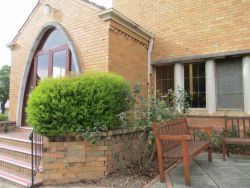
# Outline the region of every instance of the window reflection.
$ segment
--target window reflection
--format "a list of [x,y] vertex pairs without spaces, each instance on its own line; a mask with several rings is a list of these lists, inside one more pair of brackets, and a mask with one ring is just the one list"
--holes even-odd
[[38,56],[37,63],[37,81],[41,80],[48,77],[48,54],[44,54],[46,55],[42,55]]
[[53,30],[48,37],[42,48],[42,50],[50,49],[55,47],[65,45],[67,43],[65,39],[61,34],[60,31],[56,30]]
[[53,55],[53,78],[62,77],[64,77],[66,75],[66,71],[67,57],[67,51],[65,50],[61,50],[63,51],[54,52]]

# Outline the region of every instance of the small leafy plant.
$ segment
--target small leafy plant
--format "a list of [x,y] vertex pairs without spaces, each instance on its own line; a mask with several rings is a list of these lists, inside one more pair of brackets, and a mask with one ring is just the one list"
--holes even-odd
[[[175,119],[189,115],[188,114],[188,104],[186,100],[186,95],[185,91],[180,89],[176,89],[176,91],[171,90],[165,95],[157,98],[153,98],[145,99],[141,94],[141,87],[138,83],[134,87],[132,95],[133,96],[132,105],[132,110],[127,112],[122,112],[119,116],[122,123],[122,127],[141,128],[141,132],[136,134],[130,135],[131,139],[128,139],[128,135],[124,134],[122,135],[121,139],[123,150],[128,150],[135,154],[133,161],[129,160],[123,159],[118,156],[113,156],[116,158],[122,172],[126,174],[138,174],[146,176],[152,177],[152,173],[155,172],[154,168],[157,168],[155,161],[156,161],[156,150],[154,138],[151,128],[152,123],[166,121]],[[140,140],[140,144],[132,142],[131,140]]]

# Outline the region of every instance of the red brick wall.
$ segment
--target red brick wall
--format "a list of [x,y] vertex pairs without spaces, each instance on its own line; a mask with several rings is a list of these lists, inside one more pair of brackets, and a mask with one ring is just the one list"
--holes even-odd
[[203,127],[201,126],[207,127],[211,127],[216,130],[221,131],[224,127],[224,117],[192,117],[188,119],[188,124],[192,126]]

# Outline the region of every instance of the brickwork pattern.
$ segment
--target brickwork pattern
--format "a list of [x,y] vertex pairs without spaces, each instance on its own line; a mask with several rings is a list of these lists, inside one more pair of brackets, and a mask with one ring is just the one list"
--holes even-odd
[[[121,167],[118,160],[122,160],[131,161],[136,159],[135,155],[134,157],[135,152],[133,149],[129,149],[124,145],[126,140],[130,140],[136,133],[132,132],[127,134],[122,134],[119,132],[115,133],[111,131],[106,134],[102,139],[102,140],[95,144],[92,144],[87,141],[78,141],[50,142],[47,138],[43,146],[43,150],[42,165],[43,169],[39,176],[43,181],[44,185],[62,184],[80,181],[80,180],[85,179],[98,179],[103,177],[116,171]],[[138,139],[141,137],[136,137],[133,141],[134,148],[140,148],[141,140]],[[138,150],[137,156],[141,154]]]
[[179,57],[194,55],[208,54],[212,53],[233,51],[249,49],[250,47],[250,16],[249,18],[250,1],[246,0],[213,0],[201,1],[187,0],[183,1],[163,0],[158,0],[154,1],[150,0],[113,0],[113,4],[114,8],[121,12],[143,27],[151,32],[155,35],[155,43],[153,53],[153,60],[169,59]]
[[188,124],[193,126],[200,127],[211,127],[215,130],[218,131],[222,131],[222,128],[223,130],[225,124],[224,121],[224,117],[217,117],[213,116],[215,117],[192,117],[188,119]]
[[109,35],[109,70],[112,72],[116,72],[124,77],[134,85],[137,83],[141,84],[143,88],[143,92],[144,96],[147,96],[147,61],[148,41],[131,32],[127,29],[111,21],[111,25]]

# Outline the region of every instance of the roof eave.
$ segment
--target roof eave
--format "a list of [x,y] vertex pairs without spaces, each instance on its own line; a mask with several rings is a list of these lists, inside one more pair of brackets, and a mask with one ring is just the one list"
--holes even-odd
[[152,34],[133,21],[115,9],[114,8],[110,8],[110,9],[105,10],[97,14],[97,15],[105,21],[108,20],[113,20],[118,23],[124,26],[138,34],[142,37],[146,39],[146,40],[150,40],[150,39],[154,38],[153,34]]

